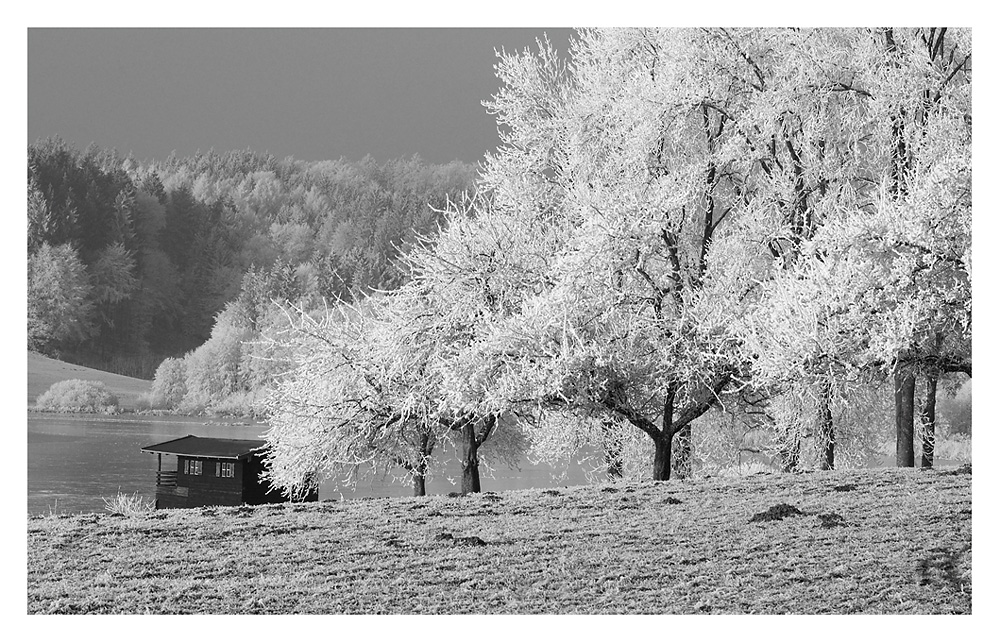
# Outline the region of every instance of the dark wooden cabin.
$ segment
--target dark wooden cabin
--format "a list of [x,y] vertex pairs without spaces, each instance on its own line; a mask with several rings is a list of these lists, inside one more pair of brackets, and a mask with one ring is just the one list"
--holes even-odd
[[[214,505],[252,505],[287,502],[288,498],[281,493],[269,489],[267,483],[259,480],[265,466],[260,451],[266,443],[262,440],[208,438],[189,435],[184,437],[145,447],[140,451],[157,455],[156,490],[155,508],[184,508]],[[177,470],[162,470],[163,455],[177,456]],[[318,490],[304,499],[310,501],[318,500]]]

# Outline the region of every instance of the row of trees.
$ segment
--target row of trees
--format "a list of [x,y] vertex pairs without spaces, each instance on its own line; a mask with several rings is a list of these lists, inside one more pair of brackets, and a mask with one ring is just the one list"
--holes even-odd
[[497,119],[504,144],[484,162],[475,194],[448,205],[442,233],[406,254],[409,282],[315,318],[300,309],[284,338],[297,369],[281,380],[270,400],[269,466],[274,485],[301,492],[319,477],[355,473],[361,465],[405,468],[419,493],[435,445],[453,442],[463,468],[462,492],[478,491],[479,450],[488,439],[509,456],[530,441],[550,460],[587,446],[606,454],[609,471],[620,471],[626,447],[639,441],[653,480],[691,472],[692,425],[718,410],[765,433],[788,469],[803,465],[803,436],[815,435],[820,468],[833,468],[844,409],[873,408],[887,384],[895,408],[898,465],[913,466],[914,392],[922,381],[926,464],[932,460],[936,386],[948,372],[971,374],[971,43],[969,32],[943,29],[580,30],[566,62],[543,40],[537,50],[502,55],[496,68],[503,87],[485,106]]
[[178,357],[210,340],[219,312],[239,295],[246,274],[274,269],[291,273],[296,283],[294,297],[317,307],[323,299],[352,298],[356,293],[395,287],[404,278],[395,261],[418,234],[435,231],[439,218],[432,206],[441,207],[472,184],[473,168],[464,164],[430,165],[416,157],[379,164],[373,160],[305,162],[246,151],[201,154],[146,163],[92,146],[81,152],[54,137],[28,147],[28,348],[109,370],[148,378],[164,356]]
[[270,270],[250,269],[244,277],[238,296],[226,305],[216,317],[209,340],[181,357],[163,359],[154,376],[149,401],[151,407],[186,413],[204,412],[248,417],[259,415],[259,398],[276,377],[291,366],[289,353],[271,339],[288,325],[288,319],[276,303],[301,300],[301,296],[295,274],[287,264],[276,263]]

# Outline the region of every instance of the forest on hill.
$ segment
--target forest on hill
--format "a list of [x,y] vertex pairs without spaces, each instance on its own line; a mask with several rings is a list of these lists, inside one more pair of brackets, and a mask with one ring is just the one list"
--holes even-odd
[[149,380],[165,358],[180,357],[209,341],[218,317],[228,304],[241,302],[238,324],[245,330],[259,330],[257,315],[274,299],[315,307],[375,290],[396,288],[404,278],[396,259],[420,238],[436,231],[442,219],[439,211],[473,185],[475,167],[459,162],[435,166],[416,157],[379,163],[372,159],[308,162],[249,151],[198,153],[190,157],[143,162],[94,145],[80,152],[55,136],[28,146],[28,348],[71,362]]

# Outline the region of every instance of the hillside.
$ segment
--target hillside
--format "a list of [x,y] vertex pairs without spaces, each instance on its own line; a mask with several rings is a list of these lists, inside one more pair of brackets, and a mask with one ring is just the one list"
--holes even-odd
[[141,517],[97,514],[30,518],[27,525],[28,613],[378,613],[382,614],[533,613],[635,614],[694,613],[869,613],[884,614],[971,613],[972,537],[971,467],[931,471],[891,469],[760,475],[744,478],[635,483],[475,494],[463,497],[388,498],[254,507],[218,507],[153,512]]
[[152,384],[150,381],[110,373],[67,363],[28,351],[27,358],[28,383],[27,388],[27,403],[29,407],[35,404],[37,397],[58,381],[73,379],[93,380],[103,382],[119,399],[119,404],[124,408],[135,408],[138,397],[149,392]]

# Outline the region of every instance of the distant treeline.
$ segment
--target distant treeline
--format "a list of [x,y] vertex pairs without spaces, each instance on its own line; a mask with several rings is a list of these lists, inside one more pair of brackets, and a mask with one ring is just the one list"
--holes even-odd
[[93,145],[80,152],[58,138],[49,138],[28,146],[28,348],[71,361],[128,375],[150,379],[163,358],[182,355],[207,342],[220,312],[243,292],[243,300],[276,296],[307,306],[322,306],[322,299],[352,299],[356,294],[399,286],[404,277],[395,260],[419,237],[436,232],[445,204],[473,186],[476,167],[456,161],[445,165],[429,164],[416,157],[379,163],[372,159],[308,162],[245,150],[220,153],[212,151],[158,161],[141,161]]

